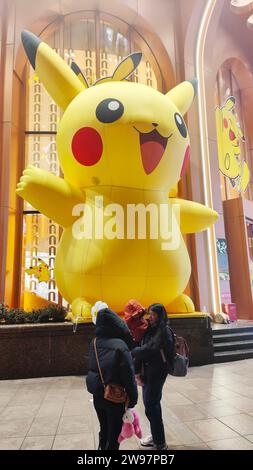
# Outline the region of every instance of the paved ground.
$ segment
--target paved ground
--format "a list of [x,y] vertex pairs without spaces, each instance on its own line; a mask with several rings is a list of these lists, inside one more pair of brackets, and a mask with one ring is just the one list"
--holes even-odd
[[[167,439],[170,449],[246,449],[253,450],[253,359],[242,361],[191,368],[186,378],[177,378],[169,377],[164,388],[163,411]],[[98,424],[93,410],[91,396],[86,392],[83,377],[55,377],[20,380],[0,381],[0,449],[94,449],[97,445]],[[138,408],[144,433],[149,431],[140,396]],[[134,438],[123,443],[122,449],[138,449],[138,440]]]

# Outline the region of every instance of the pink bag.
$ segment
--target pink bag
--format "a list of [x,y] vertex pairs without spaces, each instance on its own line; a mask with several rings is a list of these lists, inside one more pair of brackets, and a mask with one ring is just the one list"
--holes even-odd
[[223,304],[222,307],[223,312],[227,314],[228,315],[231,322],[237,321],[237,313],[236,304],[232,303],[228,304]]

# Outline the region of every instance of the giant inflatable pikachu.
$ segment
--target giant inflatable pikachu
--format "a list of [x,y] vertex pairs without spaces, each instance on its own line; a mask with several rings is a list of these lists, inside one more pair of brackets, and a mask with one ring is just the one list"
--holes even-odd
[[[156,301],[163,303],[169,312],[194,312],[194,306],[190,298],[183,294],[190,276],[191,267],[188,253],[182,234],[198,232],[205,229],[215,222],[217,215],[213,210],[189,201],[168,197],[169,191],[177,184],[185,169],[190,156],[189,137],[183,117],[190,106],[195,94],[195,81],[185,81],[164,95],[151,87],[125,80],[138,65],[141,59],[141,53],[133,53],[120,63],[112,76],[100,79],[90,87],[76,63],[70,68],[50,47],[30,32],[23,31],[22,40],[26,53],[37,74],[51,96],[64,112],[57,135],[57,148],[64,179],[31,166],[25,169],[17,188],[17,193],[39,211],[62,226],[64,230],[60,242],[55,263],[55,278],[61,295],[72,305],[72,317],[74,321],[91,322],[90,305],[101,298],[113,309],[119,313],[129,298],[137,298],[144,306]],[[90,206],[93,214],[102,207],[96,207],[98,198],[103,201],[104,223],[115,224],[115,214],[107,210],[108,204],[119,205],[126,214],[128,205],[136,204],[171,207],[172,203],[180,210],[180,219],[172,212],[173,237],[177,242],[168,249],[162,249],[163,238],[159,232],[158,237],[129,237],[122,235],[109,237],[93,234],[91,238],[76,236],[73,228],[81,219],[84,227],[90,220],[84,208],[83,213],[75,208]]]

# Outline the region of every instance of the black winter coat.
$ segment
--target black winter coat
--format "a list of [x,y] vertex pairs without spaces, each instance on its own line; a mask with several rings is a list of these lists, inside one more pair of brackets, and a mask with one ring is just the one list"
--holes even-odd
[[[144,335],[141,346],[133,349],[132,354],[135,359],[135,370],[136,374],[141,374],[145,383],[162,378],[166,377],[168,373],[168,362],[172,361],[172,356],[174,345],[174,338],[168,326],[162,322],[157,325],[149,325],[149,326]],[[165,362],[161,351],[162,349],[167,362]]]
[[[100,366],[105,384],[114,383],[122,385],[126,391],[130,401],[128,405],[131,409],[136,405],[138,397],[137,387],[134,374],[133,361],[126,342],[132,344],[132,338],[128,328],[116,314],[108,309],[104,309],[98,313],[96,328],[96,335],[97,339],[96,344]],[[103,398],[104,390],[100,376],[94,349],[94,341],[91,342],[89,353],[89,359],[88,374],[86,380],[87,390],[98,398]]]
[[[132,408],[136,405],[138,396],[137,392],[137,388],[134,375],[134,370],[131,355],[126,345],[123,340],[114,338],[98,338],[96,344],[101,369],[105,384],[114,383],[122,385],[126,391],[130,401],[128,406]],[[102,398],[104,393],[104,389],[101,381],[96,359],[94,348],[94,342],[92,342],[89,355],[89,369],[86,381],[88,391],[94,395]]]

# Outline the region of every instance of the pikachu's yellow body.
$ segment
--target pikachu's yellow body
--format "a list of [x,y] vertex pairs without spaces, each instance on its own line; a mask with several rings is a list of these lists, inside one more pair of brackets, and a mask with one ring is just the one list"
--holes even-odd
[[[184,82],[165,95],[151,88],[124,80],[140,62],[141,54],[136,52],[124,60],[117,68],[113,76],[101,79],[90,89],[75,63],[72,70],[44,43],[30,33],[24,32],[23,41],[27,54],[37,73],[54,99],[65,111],[60,124],[57,137],[57,147],[64,179],[60,178],[30,166],[25,170],[17,189],[18,194],[43,213],[64,227],[55,263],[55,275],[59,291],[72,305],[72,318],[81,321],[90,321],[90,305],[99,299],[103,299],[113,310],[120,311],[129,298],[137,298],[142,304],[147,305],[155,301],[161,302],[172,312],[191,312],[195,309],[191,299],[183,294],[191,272],[190,261],[182,234],[204,230],[216,220],[217,213],[199,204],[174,198],[168,199],[168,193],[179,181],[189,158],[189,137],[183,118],[194,97],[194,82]],[[171,215],[172,236],[167,242],[159,229],[157,236],[138,237],[138,230],[129,236],[127,215],[129,206],[138,204],[143,208],[150,205],[158,210],[160,221]],[[82,236],[89,228],[92,220],[93,225],[91,237]],[[175,208],[166,215],[159,213],[161,208]]]

